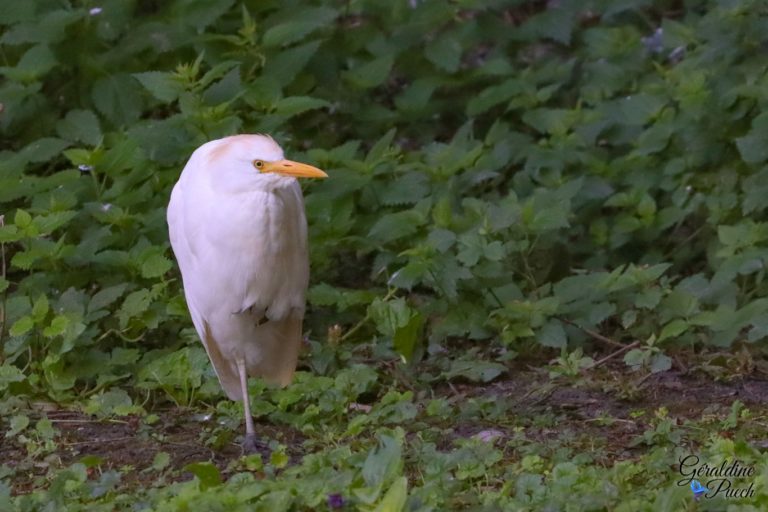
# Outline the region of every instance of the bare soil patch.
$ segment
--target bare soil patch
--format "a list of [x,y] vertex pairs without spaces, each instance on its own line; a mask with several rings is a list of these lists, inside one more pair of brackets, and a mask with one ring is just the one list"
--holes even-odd
[[[447,450],[454,438],[474,436],[493,428],[509,440],[522,431],[527,440],[570,446],[574,450],[599,450],[598,456],[606,464],[637,456],[643,447],[631,442],[650,427],[656,410],[665,406],[678,425],[683,425],[686,420],[699,421],[707,418],[722,419],[727,415],[735,400],[740,400],[757,415],[768,415],[768,381],[750,377],[730,382],[716,382],[708,378],[671,371],[649,377],[631,400],[625,398],[605,384],[609,380],[582,382],[577,385],[552,381],[543,373],[530,371],[511,374],[506,378],[486,385],[456,384],[439,388],[436,392],[456,403],[476,397],[493,397],[510,402],[508,417],[503,421],[478,420],[456,424],[441,445]],[[226,478],[229,464],[244,453],[234,440],[241,432],[233,432],[233,440],[218,448],[208,446],[202,433],[215,420],[200,421],[199,412],[181,409],[154,411],[161,419],[149,426],[139,417],[101,420],[76,411],[59,410],[45,413],[58,431],[55,452],[45,457],[44,462],[31,463],[24,448],[4,438],[0,447],[0,461],[17,470],[13,485],[14,494],[22,494],[47,483],[44,478],[51,466],[65,466],[89,456],[101,458],[98,470],[120,470],[123,485],[129,487],[151,486],[157,482],[157,473],[151,469],[157,452],[168,452],[170,461],[164,482],[192,479],[182,468],[193,462],[208,461],[216,465]],[[305,454],[304,436],[288,427],[262,423],[256,426],[264,441],[275,440],[287,446],[293,464]]]

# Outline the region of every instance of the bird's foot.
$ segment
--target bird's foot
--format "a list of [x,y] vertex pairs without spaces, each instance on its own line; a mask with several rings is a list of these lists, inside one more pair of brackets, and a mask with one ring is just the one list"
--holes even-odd
[[243,452],[246,454],[260,454],[268,457],[270,454],[270,450],[268,444],[264,441],[260,439],[254,434],[246,434],[242,446]]

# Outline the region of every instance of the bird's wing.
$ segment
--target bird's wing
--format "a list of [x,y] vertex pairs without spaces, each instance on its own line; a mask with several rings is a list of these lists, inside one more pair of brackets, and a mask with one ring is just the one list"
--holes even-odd
[[269,320],[257,326],[253,332],[255,343],[246,344],[246,366],[248,375],[261,377],[268,382],[282,386],[289,385],[295,371],[302,340],[302,313],[296,311],[284,318],[277,320]]
[[235,361],[222,354],[220,344],[213,336],[211,326],[198,303],[201,289],[199,280],[196,276],[198,270],[195,258],[195,246],[192,242],[197,236],[196,230],[185,222],[185,201],[183,188],[182,184],[177,184],[172,191],[171,200],[167,209],[167,219],[169,227],[169,236],[173,250],[181,271],[184,284],[184,291],[187,304],[193,323],[207,353],[222,387],[230,399],[237,400],[241,399],[241,390]]
[[268,304],[266,310],[255,308],[241,317],[246,321],[245,338],[250,342],[242,345],[245,357],[248,376],[261,377],[269,382],[283,386],[290,382],[294,373],[302,340],[302,325],[306,292],[309,277],[306,221],[302,193],[298,182],[277,192],[281,206],[279,218],[274,219],[277,232],[271,233],[272,243],[276,256],[270,264],[268,281],[256,275],[247,283],[247,291],[243,307],[250,307],[254,304]]
[[[294,371],[301,341],[305,294],[308,281],[308,263],[306,243],[306,222],[300,188],[297,183],[281,191],[277,196],[253,199],[259,204],[274,200],[269,227],[259,227],[252,209],[243,197],[235,201],[229,198],[212,197],[209,189],[181,180],[174,189],[168,209],[168,219],[171,243],[182,273],[185,295],[193,322],[211,360],[222,387],[231,399],[241,399],[236,359],[243,356],[249,376],[260,376],[269,381],[284,385],[289,382]],[[188,165],[196,165],[192,158]]]

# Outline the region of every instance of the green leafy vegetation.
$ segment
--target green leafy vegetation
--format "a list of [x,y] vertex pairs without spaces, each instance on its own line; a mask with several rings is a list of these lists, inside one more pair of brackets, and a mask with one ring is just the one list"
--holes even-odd
[[[760,510],[768,503],[764,439],[768,389],[763,382],[768,331],[768,166],[768,82],[763,59],[768,12],[758,0],[527,2],[513,0],[285,2],[216,0],[11,1],[0,10],[0,301],[0,510],[365,510],[723,510]],[[242,407],[225,399],[190,322],[167,237],[165,209],[172,186],[193,149],[209,140],[236,133],[271,133],[292,157],[326,169],[331,179],[305,185],[312,272],[305,326],[309,341],[294,385],[274,390],[254,380],[252,408],[270,453],[242,456],[236,446]],[[693,453],[715,465],[734,458],[756,467],[753,497],[694,501],[690,489],[677,485],[679,457]]]

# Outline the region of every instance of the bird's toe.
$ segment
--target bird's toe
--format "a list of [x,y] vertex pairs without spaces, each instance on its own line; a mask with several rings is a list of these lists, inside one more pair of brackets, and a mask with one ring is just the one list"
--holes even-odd
[[242,449],[245,454],[260,454],[267,457],[270,455],[270,450],[267,443],[260,439],[254,434],[246,434],[246,435],[242,444]]

